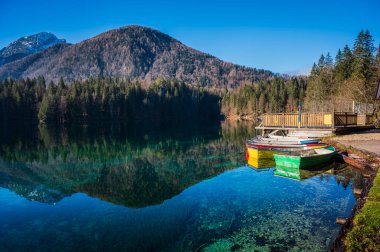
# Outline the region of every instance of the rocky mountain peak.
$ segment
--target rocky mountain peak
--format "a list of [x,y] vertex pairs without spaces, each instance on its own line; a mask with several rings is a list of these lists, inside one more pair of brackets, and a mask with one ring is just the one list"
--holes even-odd
[[46,32],[42,32],[33,35],[22,37],[0,50],[0,65],[3,65],[9,63],[40,51],[54,45],[62,43],[66,43],[66,39],[58,39],[54,34]]

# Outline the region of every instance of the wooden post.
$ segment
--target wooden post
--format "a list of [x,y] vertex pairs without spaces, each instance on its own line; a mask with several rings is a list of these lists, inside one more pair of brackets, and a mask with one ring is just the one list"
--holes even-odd
[[309,113],[305,113],[305,117],[306,121],[305,126],[307,129],[309,126],[309,116],[310,114]]
[[324,112],[322,112],[321,126],[322,127],[324,127]]
[[298,112],[298,128],[301,128],[301,101],[299,101]]
[[348,123],[347,116],[347,112],[345,112],[345,125],[346,127]]
[[331,118],[331,121],[332,129],[336,128],[335,127],[335,113],[334,106],[333,106]]

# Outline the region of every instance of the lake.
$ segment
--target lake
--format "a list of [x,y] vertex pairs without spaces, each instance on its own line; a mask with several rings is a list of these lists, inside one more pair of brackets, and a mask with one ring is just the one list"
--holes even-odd
[[27,127],[13,127],[1,131],[0,137],[0,251],[214,251],[327,251],[340,229],[335,222],[337,217],[348,218],[356,200],[353,191],[354,187],[361,187],[363,179],[360,173],[350,167],[334,165],[315,172],[300,171],[299,180],[275,175],[275,169],[255,169],[245,164],[245,139],[254,135],[254,127],[249,124],[231,124],[224,122],[219,125],[190,125],[178,127],[174,125],[155,126],[151,125],[107,125],[65,128]]

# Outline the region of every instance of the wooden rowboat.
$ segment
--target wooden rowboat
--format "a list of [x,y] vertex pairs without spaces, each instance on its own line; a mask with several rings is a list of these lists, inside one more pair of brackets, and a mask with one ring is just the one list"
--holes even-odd
[[290,150],[288,151],[295,149],[307,149],[322,148],[326,147],[326,145],[322,143],[314,144],[288,144],[262,143],[257,143],[247,142],[246,146],[250,148],[263,149],[273,149],[286,150],[284,151]]
[[301,140],[303,139],[297,140],[279,140],[275,139],[259,138],[254,138],[254,139],[247,140],[254,143],[264,143],[281,144],[304,144],[317,143],[321,142],[318,140]]
[[320,148],[324,148],[327,146],[324,144],[317,144],[295,145],[287,145],[281,144],[283,145],[277,144],[278,145],[270,144],[259,144],[261,145],[247,143],[246,146],[247,156],[247,160],[248,158],[263,159],[272,159],[273,161],[274,156],[272,155],[285,152],[290,152],[300,150],[304,150]]
[[331,146],[330,147],[309,150],[305,150],[297,152],[293,152],[288,154],[274,154],[274,158],[276,163],[276,166],[296,168],[302,169],[303,168],[307,168],[318,165],[330,162],[333,158],[335,154],[335,148]]
[[247,158],[264,159],[272,159],[272,161],[274,157],[273,155],[281,152],[281,150],[271,149],[259,149],[247,147],[247,155],[246,153]]
[[320,140],[319,138],[315,138],[299,137],[293,137],[283,136],[273,135],[269,134],[267,138],[263,138],[266,139],[281,141],[293,141],[297,142],[301,144],[308,143],[316,143],[320,142]]
[[303,138],[285,137],[272,138],[270,137],[258,137],[254,138],[247,141],[253,142],[257,142],[256,143],[260,142],[267,143],[274,143],[293,144],[300,144],[315,143],[319,143],[320,141],[320,139],[314,138],[316,139]]

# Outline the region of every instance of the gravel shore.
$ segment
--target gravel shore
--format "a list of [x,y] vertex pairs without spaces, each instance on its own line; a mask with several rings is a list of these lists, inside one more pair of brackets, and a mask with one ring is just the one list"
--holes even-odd
[[353,134],[334,137],[333,140],[334,140],[348,147],[351,146],[356,149],[368,151],[380,156],[380,133],[379,131],[377,132],[368,132]]

